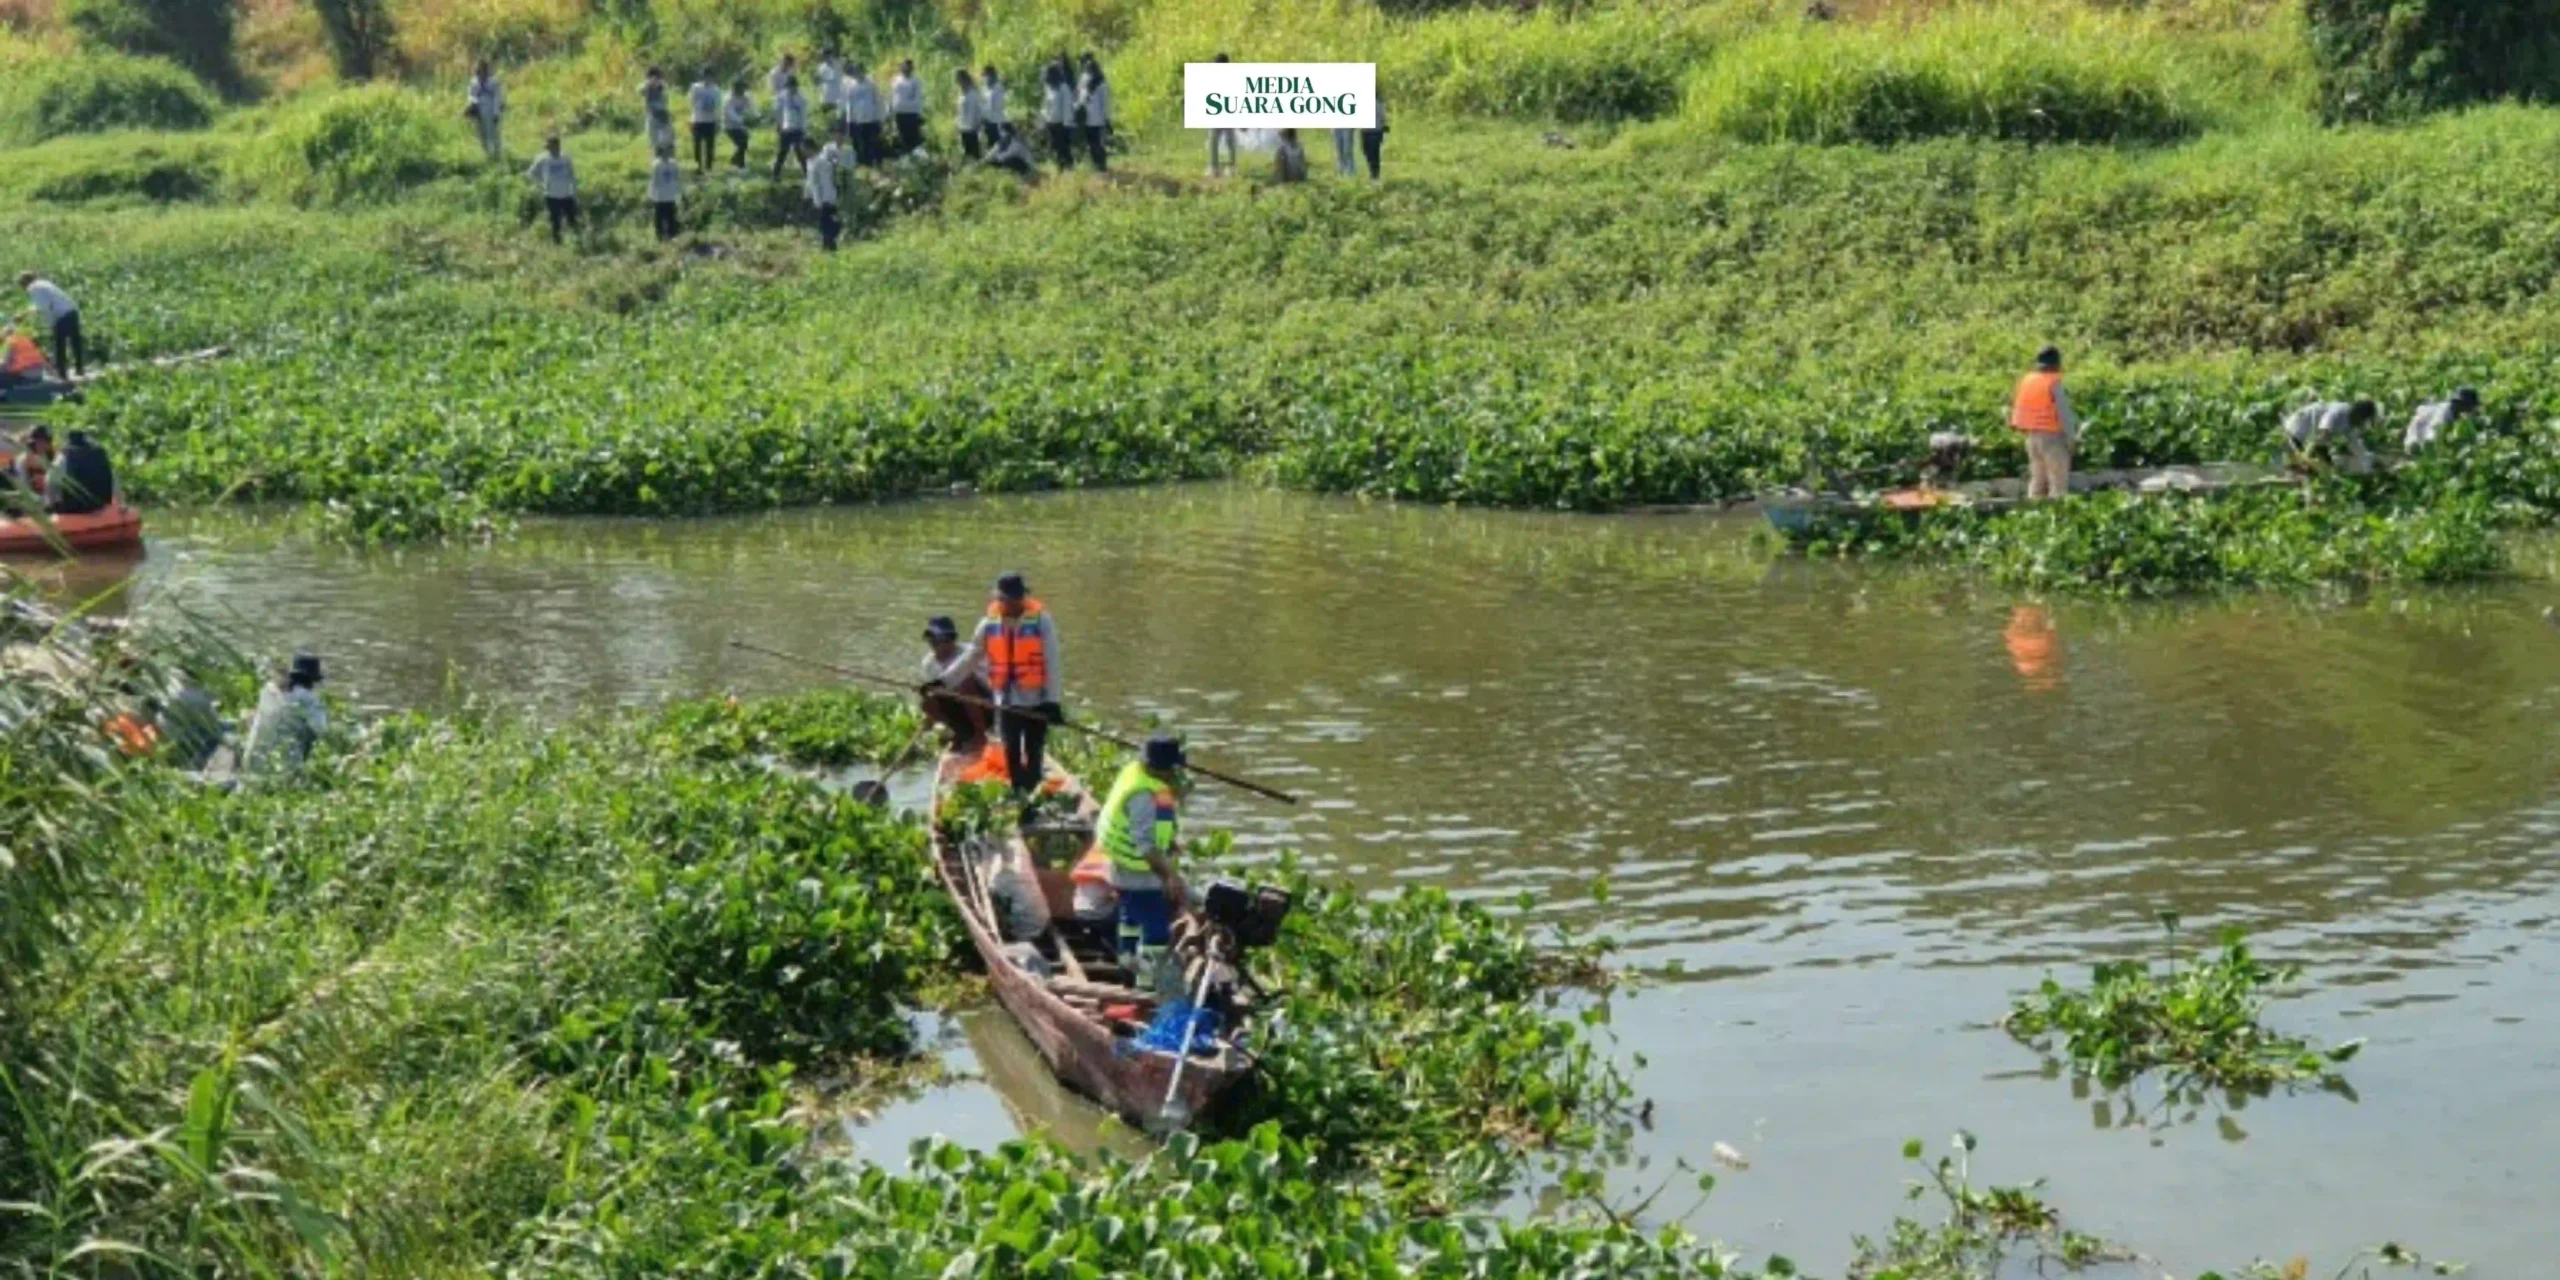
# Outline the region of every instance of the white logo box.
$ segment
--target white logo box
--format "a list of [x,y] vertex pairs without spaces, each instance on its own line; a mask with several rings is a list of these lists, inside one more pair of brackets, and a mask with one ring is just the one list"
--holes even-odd
[[1196,62],[1186,64],[1184,82],[1184,126],[1193,129],[1324,129],[1376,127],[1376,63],[1284,63]]

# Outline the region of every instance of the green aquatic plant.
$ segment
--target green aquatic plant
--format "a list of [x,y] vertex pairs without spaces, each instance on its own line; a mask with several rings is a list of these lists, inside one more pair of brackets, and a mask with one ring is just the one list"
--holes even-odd
[[2492,508],[2469,500],[2424,507],[2366,503],[2345,489],[2308,497],[2280,487],[2199,496],[2104,493],[1998,511],[1953,508],[1917,514],[1880,514],[1818,531],[1802,544],[1816,554],[1868,555],[1943,563],[1979,572],[2004,585],[2041,590],[2079,590],[2130,596],[2155,596],[2215,587],[2304,588],[2326,585],[2449,581],[2495,576],[2509,563]]
[[[2395,1243],[2387,1243],[2360,1251],[2335,1272],[2332,1280],[2375,1280],[2376,1274],[2397,1271],[2446,1276],[2461,1274],[2466,1269],[2461,1263],[2430,1261],[2411,1248]],[[2297,1257],[2281,1264],[2261,1260],[2232,1272],[2208,1271],[2199,1274],[2196,1280],[2310,1280],[2314,1273],[2308,1257]]]
[[[2158,967],[2135,959],[2094,965],[2088,986],[2075,989],[2048,975],[2034,993],[2017,999],[2001,1025],[2015,1038],[2042,1051],[2056,1052],[2078,1072],[2109,1088],[2121,1088],[2154,1071],[2167,1073],[2172,1090],[2193,1087],[2261,1092],[2280,1086],[2344,1087],[2338,1067],[2355,1056],[2363,1042],[2349,1041],[2322,1051],[2306,1039],[2273,1031],[2263,1021],[2272,994],[2298,980],[2298,969],[2268,965],[2251,953],[2242,930],[2225,929],[2213,951]],[[2166,920],[2172,943],[2178,936],[2174,916]]]
[[1931,1222],[1898,1216],[1881,1239],[1858,1237],[1848,1280],[1984,1280],[2007,1273],[2012,1258],[2031,1258],[2037,1273],[2076,1272],[2133,1259],[2134,1255],[2097,1238],[2065,1227],[2060,1211],[2044,1199],[2041,1184],[1975,1187],[1969,1167],[1978,1142],[1973,1134],[1959,1131],[1951,1140],[1952,1151],[1933,1162],[1924,1159],[1924,1144],[1916,1138],[1903,1144],[1902,1157],[1921,1166],[1922,1176],[1909,1182],[1905,1197],[1914,1204],[1933,1195],[1944,1207],[1944,1218]]

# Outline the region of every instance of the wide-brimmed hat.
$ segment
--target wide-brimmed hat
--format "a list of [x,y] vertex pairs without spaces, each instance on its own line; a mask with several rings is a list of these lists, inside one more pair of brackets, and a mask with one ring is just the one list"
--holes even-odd
[[1169,770],[1184,767],[1188,761],[1181,741],[1173,736],[1160,734],[1152,737],[1145,743],[1144,758],[1146,767],[1152,770]]
[[294,655],[289,665],[288,674],[289,679],[296,682],[315,685],[325,680],[320,657],[305,653]]
[[1022,574],[1018,572],[1007,572],[998,577],[994,586],[994,594],[1009,600],[1022,600],[1028,595],[1028,587]]

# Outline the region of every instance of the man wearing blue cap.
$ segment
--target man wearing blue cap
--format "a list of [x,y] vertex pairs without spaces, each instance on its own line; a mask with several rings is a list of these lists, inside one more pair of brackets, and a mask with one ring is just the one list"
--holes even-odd
[[1056,625],[1040,600],[1030,595],[1022,574],[1008,571],[997,580],[989,610],[977,628],[971,649],[985,661],[985,677],[991,689],[1012,787],[1018,794],[1031,795],[1042,784],[1045,768],[1045,741],[1049,725],[1065,721],[1059,698],[1059,646]]
[[1186,757],[1178,739],[1159,734],[1146,742],[1142,758],[1123,767],[1104,801],[1093,848],[1074,870],[1080,883],[1106,877],[1117,898],[1118,940],[1124,963],[1143,981],[1149,972],[1148,962],[1170,944],[1173,913],[1184,892],[1174,864],[1180,794],[1185,786]]

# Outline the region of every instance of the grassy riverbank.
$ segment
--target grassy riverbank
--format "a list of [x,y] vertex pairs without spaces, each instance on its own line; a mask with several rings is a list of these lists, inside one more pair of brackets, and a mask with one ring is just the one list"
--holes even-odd
[[[19,253],[76,285],[102,348],[127,356],[233,343],[226,362],[115,379],[72,415],[112,433],[145,500],[323,502],[346,537],[453,535],[512,512],[681,514],[890,497],[962,483],[1002,489],[1258,473],[1295,486],[1409,499],[1590,509],[1731,499],[1820,470],[1894,472],[1937,427],[1980,431],[1984,475],[2021,467],[1999,414],[2025,355],[2050,340],[2069,348],[2092,461],[2122,465],[2268,455],[2283,411],[2316,395],[2373,394],[2397,417],[2460,381],[2481,386],[2495,421],[2544,441],[2560,210],[2540,176],[2560,159],[2560,113],[2503,107],[2399,129],[2317,127],[2298,33],[2283,12],[2247,5],[2107,16],[2060,4],[1930,18],[1911,29],[1803,24],[1769,6],[1604,7],[1582,16],[1390,18],[1356,3],[1304,14],[1316,45],[1377,49],[1397,111],[1386,184],[1203,182],[1195,137],[1168,127],[1163,90],[1182,50],[1247,34],[1212,7],[1160,0],[1092,32],[1050,11],[960,23],[960,46],[1010,55],[1019,30],[1113,48],[1134,147],[1116,174],[1017,182],[920,163],[862,192],[849,251],[819,256],[792,185],[725,174],[695,187],[678,247],[646,241],[633,60],[717,31],[723,58],[763,57],[791,28],[654,19],[654,41],[522,15],[521,121],[566,123],[598,228],[563,250],[544,241],[516,167],[480,172],[444,100],[416,87],[311,92],[234,113],[208,132],[66,136],[32,149],[10,180]],[[475,38],[422,22],[407,28],[413,83],[450,93],[450,61]],[[2026,68],[2009,80],[1952,77],[1970,58]]]

